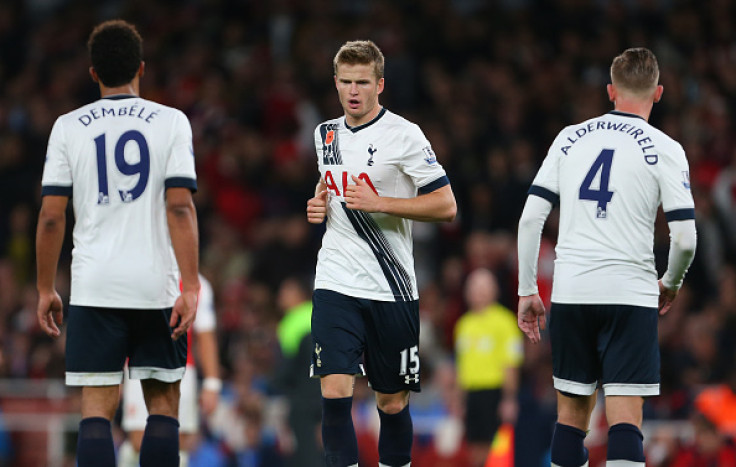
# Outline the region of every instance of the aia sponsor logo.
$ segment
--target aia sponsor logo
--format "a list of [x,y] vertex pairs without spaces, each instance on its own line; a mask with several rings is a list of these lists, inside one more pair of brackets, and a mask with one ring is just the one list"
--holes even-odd
[[[326,170],[323,178],[327,189],[335,195],[338,196],[343,196],[348,184],[352,183],[352,179],[350,178],[350,174],[346,171],[339,172],[335,171],[334,175],[332,170]],[[366,172],[361,172],[357,177],[366,182],[377,195],[378,193],[372,181]]]

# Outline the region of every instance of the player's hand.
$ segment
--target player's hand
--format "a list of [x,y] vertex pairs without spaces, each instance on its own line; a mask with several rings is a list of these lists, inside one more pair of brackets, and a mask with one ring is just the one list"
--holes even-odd
[[380,197],[373,189],[370,185],[363,180],[353,175],[351,180],[356,184],[347,186],[344,193],[347,208],[359,210],[366,212],[380,212]]
[[678,291],[666,288],[663,284],[661,280],[659,280],[658,283],[660,295],[659,296],[659,316],[666,314],[670,310],[672,303],[675,299],[677,295]]
[[544,304],[538,294],[528,296],[519,297],[518,312],[517,318],[519,327],[533,343],[537,343],[541,341],[540,329],[543,330],[546,328],[546,320]]
[[52,337],[58,337],[60,333],[59,327],[62,323],[63,319],[63,306],[62,301],[59,295],[55,290],[44,292],[39,292],[39,300],[37,310],[38,321],[40,326],[46,334]]
[[175,341],[184,334],[185,334],[194,321],[196,316],[197,306],[197,302],[198,292],[187,292],[181,294],[177,299],[173,308],[169,325],[173,330],[171,337]]
[[207,416],[213,413],[217,406],[219,401],[220,392],[203,388],[202,388],[200,392],[200,406],[203,413]]
[[326,189],[323,189],[307,202],[307,218],[309,223],[320,224],[324,221],[327,213],[327,203],[328,193]]

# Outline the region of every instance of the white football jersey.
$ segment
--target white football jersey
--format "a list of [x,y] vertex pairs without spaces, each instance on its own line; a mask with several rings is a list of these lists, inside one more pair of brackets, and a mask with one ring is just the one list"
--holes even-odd
[[[192,326],[193,330],[198,333],[203,332],[214,331],[216,327],[216,316],[214,298],[214,292],[211,283],[205,277],[200,274],[199,276],[200,288],[198,296],[196,318]],[[187,351],[191,354],[191,345]]]
[[662,205],[668,221],[694,219],[694,203],[690,189],[688,161],[681,145],[637,115],[615,111],[563,129],[553,143],[528,193],[560,203],[560,221],[554,275],[552,301],[559,303],[598,304],[621,304],[651,307],[657,307],[659,294],[653,253],[654,227],[658,206]]
[[449,183],[444,170],[437,160],[430,144],[418,126],[383,108],[375,119],[358,127],[348,127],[344,117],[323,122],[315,129],[315,142],[320,174],[326,184],[329,195],[326,231],[318,257],[315,282],[315,288],[332,290],[349,296],[384,301],[409,301],[418,299],[412,247],[411,221],[397,216],[348,209],[345,205],[344,192],[347,185],[353,184],[352,175],[364,180],[381,196],[408,198],[433,191]]
[[72,277],[70,303],[74,305],[138,309],[171,307],[179,294],[178,283],[179,274],[169,235],[165,203],[165,188],[182,187],[197,190],[191,128],[185,115],[180,111],[136,96],[116,95],[101,99],[59,117],[54,124],[49,140],[42,182],[42,194],[71,196],[74,210]]

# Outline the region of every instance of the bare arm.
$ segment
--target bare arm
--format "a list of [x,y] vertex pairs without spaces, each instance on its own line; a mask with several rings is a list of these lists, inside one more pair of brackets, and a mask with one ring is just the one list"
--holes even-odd
[[39,216],[37,228],[36,243],[37,269],[37,288],[39,295],[39,301],[37,309],[37,314],[40,326],[49,336],[57,337],[61,334],[58,325],[62,324],[63,314],[63,307],[61,299],[55,289],[55,280],[60,252],[63,244],[66,222],[66,209],[69,197],[63,196],[49,196],[43,197],[41,210]]
[[518,367],[507,367],[504,372],[505,374],[502,389],[502,399],[499,408],[499,414],[502,422],[514,424],[516,421],[518,414],[518,399],[517,397],[519,385],[519,376],[520,372]]
[[196,345],[198,360],[204,380],[200,398],[201,406],[205,414],[209,414],[213,412],[218,403],[221,386],[221,382],[219,374],[219,360],[216,336],[215,330],[197,333],[197,341]]
[[411,198],[397,198],[380,196],[362,179],[352,176],[354,185],[348,185],[345,191],[345,200],[348,208],[361,210],[367,212],[379,212],[413,220],[429,222],[449,222],[455,219],[457,210],[455,198],[450,185],[446,185],[434,191]]
[[172,338],[177,339],[184,334],[194,321],[196,314],[197,298],[199,290],[198,267],[198,231],[196,213],[191,194],[189,188],[173,187],[166,190],[166,204],[168,225],[172,244],[182,280],[182,293],[175,303],[171,318],[170,324],[173,329]]

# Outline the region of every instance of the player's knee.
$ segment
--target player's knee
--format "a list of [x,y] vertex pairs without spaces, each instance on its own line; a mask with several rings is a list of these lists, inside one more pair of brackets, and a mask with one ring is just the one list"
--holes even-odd
[[341,398],[352,397],[352,388],[348,389],[338,386],[326,386],[322,388],[322,396],[327,399],[337,399]]
[[118,386],[105,386],[103,387],[84,387],[82,394],[82,405],[81,410],[82,418],[100,417],[109,420],[113,420],[119,404],[119,390]]
[[643,402],[643,398],[638,396],[606,396],[606,417],[610,427],[619,424],[629,424],[641,428],[643,416],[642,410]]
[[328,375],[321,378],[321,389],[322,397],[329,399],[336,399],[348,397],[352,397],[353,393],[353,380],[352,376],[344,375]]
[[558,401],[558,422],[564,425],[568,425],[579,429],[585,431],[588,427],[592,410],[594,405],[594,396],[585,396],[559,392]]
[[378,408],[385,413],[390,414],[396,414],[402,411],[406,405],[399,401],[395,402],[392,402],[384,404],[378,404]]
[[377,407],[383,412],[387,414],[396,414],[402,411],[408,404],[408,393],[400,393],[391,395],[383,394],[377,395]]
[[180,395],[179,386],[178,382],[174,383],[167,383],[151,379],[141,381],[144,397],[149,414],[154,415],[162,415],[175,418],[178,418],[178,411]]

